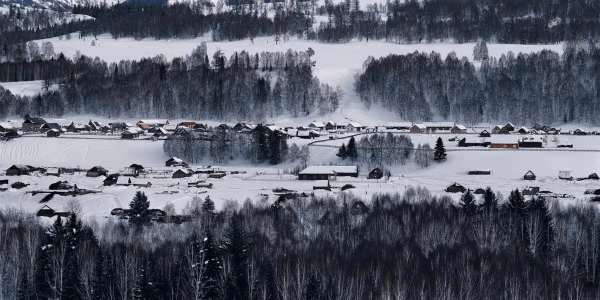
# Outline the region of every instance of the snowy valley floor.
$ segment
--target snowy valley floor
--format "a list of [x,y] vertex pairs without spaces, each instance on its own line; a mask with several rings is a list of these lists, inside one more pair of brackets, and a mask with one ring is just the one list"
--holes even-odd
[[[84,216],[105,219],[113,208],[127,208],[135,192],[139,190],[148,193],[152,208],[162,208],[169,202],[173,202],[177,213],[181,213],[188,202],[197,195],[203,198],[208,195],[215,201],[218,208],[222,208],[228,199],[240,204],[248,198],[255,202],[276,200],[271,189],[280,187],[310,194],[313,190],[314,181],[299,181],[294,175],[284,174],[284,169],[292,169],[298,162],[289,162],[281,166],[261,165],[252,165],[246,162],[233,162],[219,167],[225,171],[240,171],[246,174],[229,174],[221,179],[207,179],[202,174],[183,179],[172,179],[169,173],[160,173],[161,170],[173,172],[174,168],[165,168],[164,163],[167,158],[163,152],[161,141],[134,141],[99,139],[88,140],[59,138],[27,137],[0,143],[0,170],[4,171],[13,164],[26,164],[38,167],[79,167],[85,170],[100,164],[114,174],[133,163],[153,168],[156,173],[138,179],[151,182],[153,187],[145,188],[118,186],[103,187],[104,177],[90,178],[83,173],[63,175],[59,178],[50,176],[0,176],[12,183],[19,181],[32,185],[20,190],[12,189],[0,193],[0,208],[13,207],[34,213],[45,204],[58,211],[62,210],[71,196],[56,196],[47,203],[40,203],[43,194],[34,196],[25,192],[47,189],[50,184],[60,180],[76,184],[80,188],[98,190],[102,193],[75,197],[82,203]],[[591,188],[600,188],[600,181],[566,181],[558,179],[558,171],[569,170],[574,177],[585,177],[594,172],[600,172],[600,137],[596,136],[574,137],[575,150],[594,150],[590,152],[506,150],[508,151],[448,151],[448,161],[422,169],[412,162],[404,166],[397,165],[390,168],[392,175],[389,180],[366,180],[367,166],[359,164],[360,178],[339,178],[330,185],[339,187],[349,183],[357,187],[346,191],[369,200],[374,193],[403,193],[407,187],[426,187],[432,194],[443,195],[446,186],[457,182],[471,189],[490,187],[506,195],[513,189],[534,186],[560,194],[567,194],[574,197],[559,200],[561,204],[573,204],[585,200],[584,191]],[[311,150],[311,160],[308,165],[339,164],[352,164],[336,157],[337,148],[313,146]],[[214,185],[212,189],[188,188],[187,183],[203,178]],[[413,143],[435,142],[436,135],[411,135]],[[488,176],[467,176],[468,169],[490,169],[493,173]],[[522,181],[522,176],[530,169],[537,175],[537,181]],[[338,192],[315,191],[315,194],[337,196]],[[342,139],[326,142],[339,145],[347,140]],[[306,143],[311,140],[293,139],[289,142]],[[450,142],[446,142],[449,150],[458,148]],[[459,194],[449,194],[457,201]],[[549,151],[553,149],[553,145],[547,145]],[[449,135],[441,135],[445,140]],[[194,169],[201,165],[193,165]]]

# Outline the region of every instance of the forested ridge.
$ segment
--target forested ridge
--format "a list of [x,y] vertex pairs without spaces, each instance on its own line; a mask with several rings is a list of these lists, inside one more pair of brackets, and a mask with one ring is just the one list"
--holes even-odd
[[[317,112],[323,114],[336,110],[342,96],[341,89],[320,83],[318,78],[312,76],[312,49],[300,52],[290,51],[273,53],[267,52],[251,54],[243,51],[227,57],[220,51],[215,52],[210,60],[205,44],[201,44],[189,56],[175,58],[171,62],[160,56],[133,61],[123,61],[111,64],[79,54],[72,60],[61,55],[57,58],[45,59],[40,53],[32,61],[0,63],[0,70],[4,71],[0,79],[13,81],[30,80],[46,80],[49,85],[58,84],[60,90],[32,97],[14,96],[7,91],[0,91],[0,102],[3,108],[0,112],[0,116],[19,115],[59,116],[65,113],[89,113],[112,118],[125,117],[151,117],[229,120],[235,119],[260,121],[266,118],[288,113],[295,117]],[[31,57],[31,52],[24,52],[24,56]]]
[[192,221],[181,224],[151,223],[146,212],[152,196],[138,193],[130,205],[136,217],[129,220],[82,223],[76,215],[44,226],[33,216],[12,210],[0,212],[0,296],[4,299],[325,299],[546,299],[597,299],[599,295],[600,238],[600,213],[595,206],[585,204],[559,208],[540,199],[526,200],[516,189],[505,199],[490,189],[477,201],[470,192],[463,195],[458,205],[446,197],[436,198],[424,189],[408,188],[403,195],[375,194],[367,204],[346,191],[335,198],[330,197],[251,203],[227,202],[222,211],[215,211],[211,199],[194,198],[182,212],[192,217]]
[[365,63],[365,71],[356,77],[355,90],[367,107],[377,103],[397,113],[402,119],[426,121],[430,120],[435,116],[445,119],[469,124],[501,122],[509,120],[522,124],[569,122],[600,124],[595,116],[600,112],[599,97],[600,75],[597,71],[600,66],[600,48],[592,43],[567,43],[563,55],[545,50],[537,53],[523,54],[515,54],[511,52],[498,58],[485,57],[479,68],[465,58],[459,58],[452,52],[444,59],[437,53],[416,53],[405,55],[391,55],[377,59],[370,58]]
[[[127,37],[141,38],[152,37],[159,39],[196,37],[211,32],[214,40],[234,40],[266,36],[298,36],[330,43],[347,42],[354,38],[363,40],[376,39],[399,43],[414,43],[440,41],[471,42],[480,40],[504,43],[535,44],[599,38],[600,8],[594,1],[564,0],[550,1],[529,0],[525,1],[511,0],[492,1],[484,0],[469,1],[455,0],[403,1],[395,0],[382,5],[367,4],[363,7],[359,0],[347,0],[337,4],[327,0],[323,6],[316,1],[265,2],[259,1],[218,1],[214,4],[200,1],[154,5],[144,5],[133,0],[110,7],[104,3],[75,5],[71,12],[93,16],[94,21],[76,21],[61,25],[50,25],[45,18],[33,17],[17,8],[0,17],[0,40],[13,44],[80,31],[81,37],[111,32],[114,38]],[[327,16],[327,21],[317,23],[316,15]],[[18,18],[28,22],[14,21]]]

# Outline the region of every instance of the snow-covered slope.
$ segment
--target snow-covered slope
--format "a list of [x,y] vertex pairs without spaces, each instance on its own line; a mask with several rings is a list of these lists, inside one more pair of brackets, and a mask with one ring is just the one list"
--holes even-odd
[[[444,59],[453,50],[459,58],[465,56],[471,60],[475,43],[458,44],[446,43],[420,44],[396,44],[379,41],[355,41],[344,44],[327,44],[293,38],[286,42],[275,43],[273,37],[260,37],[253,40],[244,40],[232,42],[213,42],[210,34],[194,39],[185,39],[163,40],[145,39],[137,41],[131,38],[113,39],[109,34],[99,35],[93,47],[91,39],[79,40],[81,39],[61,40],[55,38],[37,41],[40,43],[46,41],[52,42],[56,53],[62,52],[70,58],[78,51],[88,56],[97,57],[110,63],[122,60],[138,60],[143,57],[163,55],[168,59],[187,55],[202,42],[206,42],[210,58],[218,48],[228,57],[235,52],[246,51],[250,53],[264,52],[284,52],[290,49],[297,51],[306,51],[310,46],[315,52],[313,59],[317,62],[313,73],[324,83],[334,86],[340,85],[345,93],[343,102],[337,112],[328,116],[311,115],[307,117],[294,119],[285,115],[267,121],[277,123],[295,125],[304,125],[315,119],[333,120],[339,122],[351,120],[366,124],[380,124],[390,121],[397,121],[397,116],[389,111],[375,106],[367,113],[353,90],[354,76],[362,71],[363,62],[370,56],[380,57],[392,54],[405,54],[417,51],[429,53],[433,51],[440,53]],[[515,53],[524,52],[538,52],[546,48],[562,54],[562,44],[543,45],[488,44],[489,55],[498,57],[510,51]]]
[[24,8],[49,9],[62,11],[69,10],[74,2],[67,0],[0,0],[0,7],[8,7],[14,5]]

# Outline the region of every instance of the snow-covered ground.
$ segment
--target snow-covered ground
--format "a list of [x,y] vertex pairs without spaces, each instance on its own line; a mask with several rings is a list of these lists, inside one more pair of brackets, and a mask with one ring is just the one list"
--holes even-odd
[[[391,167],[392,176],[389,181],[367,180],[366,176],[369,171],[366,165],[360,165],[360,178],[340,178],[331,185],[340,187],[348,183],[357,187],[348,191],[368,200],[375,192],[403,193],[408,186],[420,186],[428,188],[433,194],[444,195],[444,188],[455,181],[471,189],[488,186],[507,195],[512,189],[534,186],[557,193],[571,195],[582,200],[584,191],[589,188],[600,188],[600,181],[565,181],[558,179],[558,171],[569,170],[574,177],[585,177],[593,172],[600,173],[600,152],[534,151],[509,150],[505,151],[449,151],[447,162],[422,169],[412,162],[404,166]],[[206,179],[203,174],[184,179],[172,179],[170,175],[157,173],[139,179],[153,183],[151,188],[124,187],[120,186],[102,187],[104,177],[88,178],[83,174],[64,175],[59,178],[40,175],[36,176],[0,176],[0,179],[8,179],[10,183],[20,181],[32,184],[21,190],[10,189],[0,193],[0,207],[14,207],[33,212],[45,204],[39,202],[45,195],[33,196],[24,192],[44,189],[57,180],[65,180],[75,184],[80,188],[101,190],[101,193],[75,197],[82,203],[84,215],[105,218],[113,208],[126,207],[137,190],[147,192],[153,208],[162,208],[169,202],[174,203],[177,213],[181,213],[188,202],[195,196],[210,196],[220,209],[228,199],[241,203],[248,198],[254,201],[272,201],[276,198],[270,190],[281,187],[307,193],[313,192],[314,181],[298,181],[295,176],[286,174],[284,170],[293,168],[297,162],[289,162],[281,166],[257,165],[237,161],[220,167],[223,171],[241,171],[245,174],[229,174],[221,179]],[[98,165],[106,167],[113,174],[134,162],[156,170],[176,170],[164,167],[164,163],[167,158],[162,151],[162,141],[86,140],[36,137],[25,137],[0,144],[0,169],[3,173],[11,164],[21,163],[41,167],[79,167],[86,169]],[[337,148],[328,147],[311,147],[311,160],[308,165],[339,164],[352,164],[336,157]],[[600,137],[596,136],[576,137],[575,148],[583,149],[587,148],[600,149]],[[47,205],[60,211],[72,197],[55,196]],[[188,188],[186,183],[203,178],[214,185],[212,189]],[[429,142],[433,144],[437,135],[414,135],[410,135],[414,143]],[[488,176],[467,176],[468,169],[490,169],[493,173]],[[539,177],[535,182],[524,181],[520,178],[530,169]],[[335,192],[319,191],[315,194],[336,196]],[[561,199],[562,204],[576,203],[576,199]],[[294,140],[290,142],[305,143],[310,140]],[[347,140],[335,140],[335,145],[341,144]],[[454,148],[450,142],[446,142],[449,149]]]
[[[42,87],[42,81],[41,80],[37,81],[33,81],[13,82],[0,82],[0,86],[1,86],[5,89],[9,90],[12,94],[16,95],[27,96],[33,96],[41,93],[44,91]],[[54,85],[49,88],[50,91],[54,90],[58,90],[59,85]]]

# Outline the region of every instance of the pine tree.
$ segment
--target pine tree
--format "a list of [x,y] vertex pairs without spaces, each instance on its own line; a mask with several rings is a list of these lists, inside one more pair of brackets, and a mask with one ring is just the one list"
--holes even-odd
[[[249,253],[249,247],[245,230],[239,216],[235,214],[231,219],[228,228],[226,229],[225,236],[227,240],[226,247],[231,257],[231,273],[227,276],[231,282],[226,282],[230,285],[226,289],[226,299],[239,300],[248,300],[248,292],[247,261]],[[229,293],[233,293],[234,298],[228,298],[231,294]]]
[[201,289],[201,295],[200,299],[207,300],[213,300],[222,299],[221,286],[221,278],[223,269],[213,237],[212,233],[208,230],[207,230],[203,248],[203,271],[201,277],[202,286]]
[[269,150],[270,158],[269,160],[270,164],[275,165],[279,164],[282,160],[280,151],[281,149],[281,136],[279,131],[275,129],[275,131],[271,133],[269,140]]
[[496,196],[490,187],[487,187],[483,196],[483,201],[480,206],[484,211],[489,212],[494,211],[497,209],[498,203]]
[[338,153],[335,155],[341,158],[343,160],[347,158],[347,152],[345,144],[342,144],[340,148],[339,149]]
[[35,299],[46,299],[51,298],[52,294],[53,294],[52,289],[50,282],[53,282],[53,278],[51,268],[50,258],[48,256],[48,249],[45,245],[41,250],[36,258],[35,269],[34,283]]
[[31,292],[31,287],[29,278],[27,270],[27,268],[22,268],[22,271],[19,277],[18,286],[17,296],[17,300],[26,300],[35,299],[35,297],[32,297]]
[[66,259],[67,261],[63,277],[63,289],[61,295],[61,300],[72,300],[83,299],[81,292],[83,291],[80,275],[80,267],[74,250],[68,250]]
[[305,297],[306,300],[319,300],[320,298],[320,282],[318,278],[317,278],[315,274],[312,274],[310,277],[306,286]]
[[464,214],[468,216],[472,216],[476,213],[477,205],[476,207],[476,202],[474,197],[470,190],[467,190],[461,197],[459,203]]
[[130,207],[131,213],[129,221],[130,224],[139,227],[150,224],[150,220],[149,207],[150,203],[145,193],[138,191],[130,203]]
[[103,252],[100,248],[97,252],[96,259],[93,272],[92,300],[101,300],[106,298],[110,291],[109,286],[109,277],[107,265],[108,263]]
[[351,137],[346,148],[347,157],[353,162],[358,158],[358,151],[354,137]]
[[202,211],[205,213],[214,213],[215,209],[215,205],[213,201],[210,198],[210,196],[207,196],[204,201],[202,205]]
[[442,140],[441,137],[438,137],[435,148],[434,157],[434,161],[439,162],[445,161],[447,156],[445,148]]

